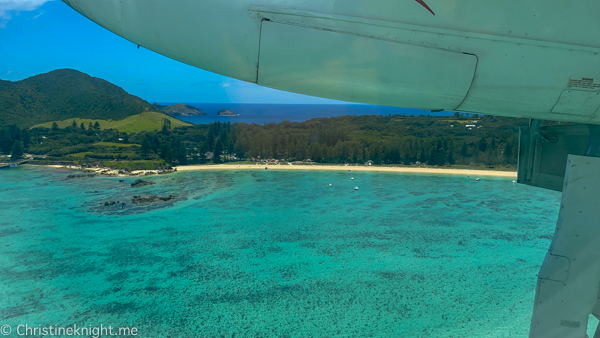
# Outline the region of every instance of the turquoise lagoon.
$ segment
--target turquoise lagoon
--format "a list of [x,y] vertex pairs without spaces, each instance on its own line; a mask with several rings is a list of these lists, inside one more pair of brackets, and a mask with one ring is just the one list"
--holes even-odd
[[[128,184],[137,178],[95,178],[65,179],[71,171],[27,166],[0,171],[0,324],[38,326],[136,326],[143,337],[527,337],[537,273],[553,234],[561,194],[511,183],[511,179],[485,178],[480,183],[469,177],[382,173],[252,171],[188,172],[145,178],[158,184],[134,188]],[[131,205],[132,195],[176,195],[176,200],[145,205]],[[106,201],[118,201],[127,205],[104,206]]]

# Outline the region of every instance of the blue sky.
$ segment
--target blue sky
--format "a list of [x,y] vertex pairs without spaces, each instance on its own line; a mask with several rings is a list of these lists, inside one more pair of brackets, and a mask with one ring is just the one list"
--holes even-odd
[[60,1],[36,0],[0,0],[0,79],[15,81],[56,69],[71,68],[109,81],[121,87],[127,91],[150,102],[189,102],[282,103],[334,103],[338,102],[269,89],[222,76],[189,66],[142,48],[137,49],[136,45],[108,31],[85,18]]

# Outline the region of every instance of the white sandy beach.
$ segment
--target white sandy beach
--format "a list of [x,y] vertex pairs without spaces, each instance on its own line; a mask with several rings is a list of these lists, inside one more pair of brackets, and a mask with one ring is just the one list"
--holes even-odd
[[[510,171],[481,170],[465,169],[455,169],[420,167],[393,167],[329,165],[299,165],[277,164],[220,164],[218,165],[188,165],[175,167],[177,172],[190,171],[196,171],[235,170],[265,170],[266,167],[269,170],[299,170],[322,171],[341,171],[380,172],[403,173],[437,174],[446,175],[457,175],[479,177],[477,176],[516,178],[518,173]],[[119,174],[118,170],[103,168],[84,168],[86,170],[113,176],[131,176],[131,174],[142,176],[149,174],[157,174],[157,170],[137,170],[127,174]],[[84,169],[78,166],[46,165],[48,167],[70,169]]]
[[265,170],[265,166],[270,170],[304,170],[327,171],[346,171],[348,170],[355,171],[388,172],[403,173],[413,173],[436,174],[474,176],[490,176],[516,178],[517,172],[505,171],[481,170],[455,169],[432,168],[420,167],[388,167],[366,166],[325,165],[299,165],[277,164],[245,164],[241,165],[237,164],[221,164],[219,165],[198,165],[180,166],[176,167],[177,171],[188,171],[205,170],[209,171],[216,170]]

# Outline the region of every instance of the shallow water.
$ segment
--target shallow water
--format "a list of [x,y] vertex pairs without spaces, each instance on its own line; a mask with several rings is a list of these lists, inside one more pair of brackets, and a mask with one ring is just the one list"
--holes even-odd
[[[137,326],[140,336],[259,337],[277,336],[302,337],[346,336],[411,337],[527,337],[537,274],[553,233],[561,194],[511,183],[511,179],[487,178],[480,182],[465,177],[363,172],[295,172],[258,171],[186,172],[143,179],[155,181],[156,185],[133,188],[128,184],[137,178],[88,178],[65,180],[68,171],[27,166],[0,172],[0,324],[104,326]],[[132,195],[176,195],[176,200],[145,205],[131,205]],[[120,201],[114,206],[103,206],[106,201]]]

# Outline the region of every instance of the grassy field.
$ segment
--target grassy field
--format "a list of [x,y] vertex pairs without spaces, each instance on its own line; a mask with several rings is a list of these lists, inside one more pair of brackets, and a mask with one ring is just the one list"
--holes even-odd
[[98,143],[94,143],[94,145],[98,146],[102,146],[119,147],[121,148],[126,147],[140,147],[140,145],[136,144],[126,144],[111,142],[96,142]]
[[93,154],[93,152],[79,152],[81,153],[68,154],[67,156],[82,158],[85,158],[85,155],[89,154]]
[[189,126],[190,124],[161,113],[155,112],[143,112],[141,114],[130,116],[122,120],[115,121],[109,120],[98,120],[74,118],[61,121],[55,121],[39,124],[32,127],[33,128],[41,127],[46,128],[51,128],[53,123],[56,122],[59,128],[65,128],[71,126],[74,120],[79,127],[82,122],[88,128],[89,123],[95,124],[95,121],[99,123],[101,129],[116,129],[121,132],[132,133],[138,133],[144,131],[151,131],[160,130],[163,125],[163,120],[166,118],[170,120],[172,128],[183,126]]

